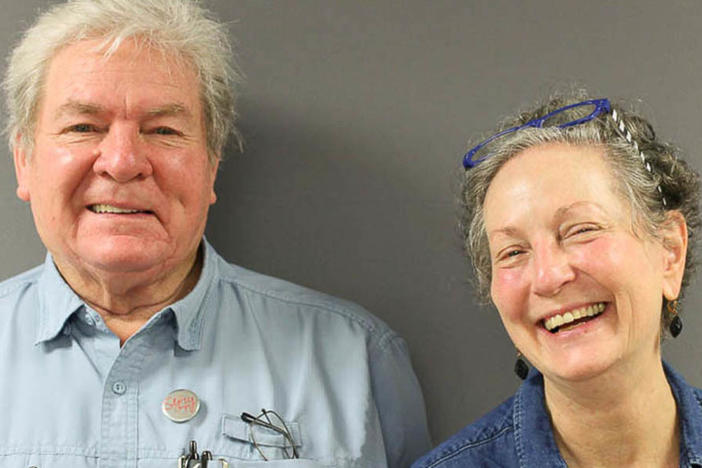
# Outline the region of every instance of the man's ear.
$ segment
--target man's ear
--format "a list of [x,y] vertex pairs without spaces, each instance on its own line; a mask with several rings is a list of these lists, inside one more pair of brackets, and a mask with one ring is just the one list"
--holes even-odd
[[17,181],[17,186],[16,193],[19,198],[25,201],[30,201],[30,175],[31,163],[25,147],[21,141],[21,135],[17,135],[15,142],[13,153],[14,164]]
[[671,300],[677,299],[680,293],[682,279],[684,274],[688,240],[688,234],[686,222],[682,213],[676,210],[667,213],[667,218],[660,230],[664,255],[663,260],[663,294],[666,299]]
[[215,190],[215,183],[218,169],[220,160],[219,154],[217,157],[214,162],[210,164],[211,189],[210,198],[210,204],[214,204],[217,200],[217,196]]

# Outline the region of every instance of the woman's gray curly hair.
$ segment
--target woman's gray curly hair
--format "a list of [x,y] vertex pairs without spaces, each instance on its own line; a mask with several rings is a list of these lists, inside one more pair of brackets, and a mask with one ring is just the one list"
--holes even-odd
[[18,144],[31,154],[38,110],[43,92],[44,83],[50,62],[59,50],[83,40],[97,39],[102,41],[102,52],[109,57],[125,40],[133,39],[145,46],[153,48],[193,66],[200,81],[200,93],[207,134],[207,143],[211,161],[218,159],[229,136],[233,134],[241,145],[234,123],[236,118],[234,86],[239,80],[228,35],[224,25],[213,19],[197,0],[71,0],[56,5],[41,15],[25,33],[11,54],[3,84],[9,117],[6,130],[11,149]]
[[[491,262],[484,220],[483,205],[486,193],[495,175],[506,161],[528,148],[549,143],[561,143],[602,147],[621,196],[628,201],[632,214],[632,230],[657,237],[658,228],[666,219],[666,211],[677,210],[685,216],[688,232],[687,256],[682,285],[684,291],[696,266],[695,247],[700,222],[699,203],[699,174],[680,158],[677,147],[658,139],[650,123],[642,117],[625,109],[622,104],[613,102],[612,106],[617,112],[650,165],[651,171],[647,170],[634,146],[622,136],[610,113],[605,113],[585,123],[565,128],[552,127],[524,129],[490,143],[490,157],[465,172],[461,189],[461,226],[466,252],[470,257],[475,271],[478,295],[488,303],[490,299]],[[567,105],[592,99],[585,91],[580,90],[550,97],[547,102],[503,122],[493,133],[526,123]],[[664,312],[663,321],[666,325],[670,319]]]

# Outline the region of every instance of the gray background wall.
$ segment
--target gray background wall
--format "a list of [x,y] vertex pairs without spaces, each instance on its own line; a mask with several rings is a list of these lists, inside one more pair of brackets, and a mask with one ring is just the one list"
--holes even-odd
[[[602,96],[643,99],[642,110],[651,117],[659,134],[678,143],[701,170],[702,57],[699,32],[702,22],[702,3],[697,0],[573,1],[444,0],[328,1],[213,0],[209,4],[230,26],[247,79],[240,95],[241,128],[248,142],[243,156],[232,150],[217,180],[218,202],[212,210],[207,235],[224,256],[235,263],[359,302],[388,322],[406,338],[426,399],[434,440],[442,440],[510,395],[519,384],[511,370],[515,353],[494,310],[477,306],[467,281],[469,272],[456,230],[454,196],[460,159],[469,135],[490,129],[497,120],[559,84],[576,80]],[[34,231],[29,208],[14,197],[15,180],[8,149],[0,149],[0,278],[8,277],[42,261],[45,252]],[[702,387],[702,366],[696,338],[702,331],[701,294],[691,291],[682,337],[664,344],[666,357],[694,384]],[[0,52],[4,56],[37,9],[51,3],[44,0],[3,0],[0,21]]]

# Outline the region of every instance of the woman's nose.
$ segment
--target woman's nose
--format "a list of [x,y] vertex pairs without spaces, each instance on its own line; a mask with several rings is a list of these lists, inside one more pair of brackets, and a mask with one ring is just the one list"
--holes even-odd
[[558,293],[564,285],[571,281],[575,278],[575,272],[570,263],[568,255],[556,241],[546,243],[534,250],[533,265],[534,269],[533,276],[533,290],[538,295],[547,296],[551,296]]

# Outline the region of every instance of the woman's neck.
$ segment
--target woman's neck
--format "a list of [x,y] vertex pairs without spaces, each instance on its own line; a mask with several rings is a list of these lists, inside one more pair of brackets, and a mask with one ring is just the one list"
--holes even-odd
[[675,400],[667,380],[659,357],[656,361],[633,368],[624,365],[587,381],[571,383],[558,382],[545,378],[545,396],[553,427],[555,440],[562,456],[570,468],[602,466],[632,467],[636,466],[659,467],[678,467],[680,433]]

